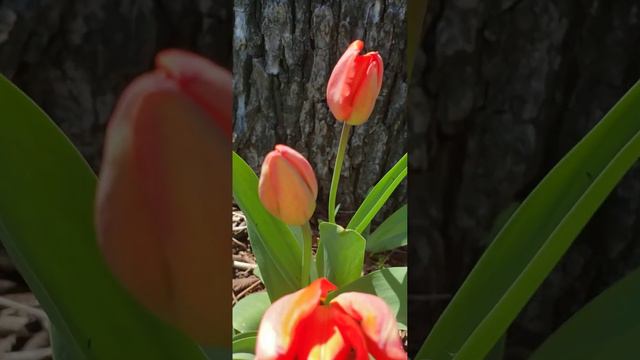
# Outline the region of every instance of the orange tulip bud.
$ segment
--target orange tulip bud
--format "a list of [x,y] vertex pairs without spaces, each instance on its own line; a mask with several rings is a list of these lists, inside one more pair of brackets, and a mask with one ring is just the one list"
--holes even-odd
[[383,60],[377,52],[370,52],[364,55],[359,55],[365,44],[360,40],[356,40],[349,47],[337,63],[329,79],[327,89],[327,101],[330,109],[336,119],[351,125],[360,125],[367,121],[373,110],[376,99],[381,89],[383,74]]
[[274,150],[268,154],[263,162],[259,184],[259,196],[264,206],[270,213],[287,224],[294,225],[304,225],[311,217],[315,209],[318,189],[315,175],[311,166],[303,156],[294,150],[284,145],[276,145]]
[[346,359],[369,360],[369,354],[380,360],[404,360],[408,358],[403,348],[394,316],[384,301],[373,295],[361,293],[343,293],[324,305],[328,292],[337,288],[326,279],[322,278],[312,282],[309,286],[279,299],[268,308],[264,315],[259,328],[256,346],[256,360],[311,359]]
[[201,344],[229,347],[231,321],[226,294],[231,275],[229,211],[231,206],[231,133],[232,79],[228,71],[196,55],[178,50],[160,52],[156,59],[157,70],[135,79],[124,92],[115,109],[107,131],[103,164],[97,191],[96,218],[98,240],[106,261],[116,276],[136,299],[159,316],[184,331]]

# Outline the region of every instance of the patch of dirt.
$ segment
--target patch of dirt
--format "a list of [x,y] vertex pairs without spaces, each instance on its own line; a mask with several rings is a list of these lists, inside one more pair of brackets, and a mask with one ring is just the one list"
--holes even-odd
[[232,244],[233,268],[232,291],[232,304],[234,305],[241,299],[249,294],[260,291],[265,290],[264,286],[260,280],[253,272],[256,266],[255,257],[251,251],[246,224],[246,220],[243,213],[234,207],[232,215]]
[[0,359],[7,360],[52,360],[52,352],[49,339],[49,322],[46,314],[40,307],[35,297],[30,291],[13,265],[4,249],[0,247]]

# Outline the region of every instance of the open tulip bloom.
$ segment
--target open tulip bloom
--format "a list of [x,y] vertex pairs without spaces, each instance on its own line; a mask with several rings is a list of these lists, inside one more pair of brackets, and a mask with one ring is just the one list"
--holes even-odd
[[256,360],[313,359],[346,359],[369,360],[369,354],[380,360],[399,360],[407,358],[398,334],[396,322],[393,314],[383,300],[373,295],[355,292],[343,293],[327,302],[327,294],[337,288],[323,277],[314,281],[307,287],[277,300],[265,313],[260,326],[257,339]]
[[[351,44],[336,64],[327,85],[327,105],[338,121],[344,123],[337,154],[329,197],[329,221],[320,221],[316,255],[312,255],[313,232],[309,223],[315,210],[318,191],[317,179],[311,165],[304,156],[294,149],[283,144],[276,145],[274,150],[265,156],[259,179],[242,158],[235,154],[233,160],[233,196],[246,216],[249,236],[258,266],[257,273],[265,285],[268,297],[260,293],[250,295],[240,300],[234,309],[234,353],[255,352],[245,344],[257,330],[255,354],[257,359],[368,359],[370,355],[378,359],[406,359],[397,324],[406,329],[406,267],[382,269],[363,276],[365,251],[380,252],[406,245],[406,205],[400,208],[365,238],[364,234],[376,214],[407,174],[407,155],[403,156],[371,190],[348,224],[342,226],[336,223],[336,194],[351,127],[365,123],[371,115],[382,85],[383,65],[381,57],[376,51],[361,55],[364,43],[358,40]],[[340,294],[328,301],[327,294],[334,290]],[[394,228],[405,236],[395,236]],[[256,306],[264,311],[255,311]]]

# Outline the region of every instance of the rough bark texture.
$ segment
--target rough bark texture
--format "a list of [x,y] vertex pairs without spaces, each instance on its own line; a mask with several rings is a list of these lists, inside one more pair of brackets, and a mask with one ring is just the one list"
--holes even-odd
[[[418,60],[410,93],[411,115],[411,197],[410,259],[411,293],[411,346],[415,350],[490,240],[490,233],[500,215],[522,200],[561,157],[586,134],[640,76],[640,4],[635,0],[604,1],[594,0],[464,0],[453,1],[431,0],[427,34]],[[510,329],[507,345],[507,359],[522,359],[567,318],[606,287],[640,264],[640,169],[636,165],[617,187]]]
[[99,163],[105,124],[122,89],[136,76],[152,68],[154,55],[160,50],[169,47],[189,49],[209,57],[226,66],[231,68],[232,0],[136,0],[0,0],[0,72],[7,76],[36,101],[59,125],[96,169]]
[[[327,107],[325,98],[326,84],[334,65],[351,41],[359,38],[365,40],[365,50],[378,50],[384,60],[385,70],[382,90],[373,114],[368,123],[355,129],[351,138],[341,178],[338,201],[345,212],[355,209],[370,188],[406,151],[406,129],[405,106],[407,85],[405,79],[405,0],[348,1],[292,0],[271,0],[267,1],[239,0],[235,2],[234,61],[235,102],[234,146],[256,171],[264,156],[278,143],[288,144],[307,156],[315,169],[320,185],[319,203],[326,204],[333,166],[342,124],[336,122]],[[396,204],[405,198],[405,190],[400,188],[395,197]],[[318,211],[326,216],[325,206],[319,206]]]

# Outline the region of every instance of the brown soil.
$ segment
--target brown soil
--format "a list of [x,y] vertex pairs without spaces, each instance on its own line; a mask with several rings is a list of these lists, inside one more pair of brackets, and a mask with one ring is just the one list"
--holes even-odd
[[39,305],[35,297],[28,288],[11,262],[4,249],[0,247],[0,359],[6,360],[19,359],[38,360],[51,359],[52,350],[49,343],[48,320],[46,315]]
[[233,229],[232,247],[234,264],[232,286],[232,304],[234,305],[242,298],[251,293],[261,291],[265,289],[263,285],[257,276],[253,275],[253,269],[256,266],[255,257],[251,251],[247,230],[245,218],[241,211],[234,208],[232,217]]

